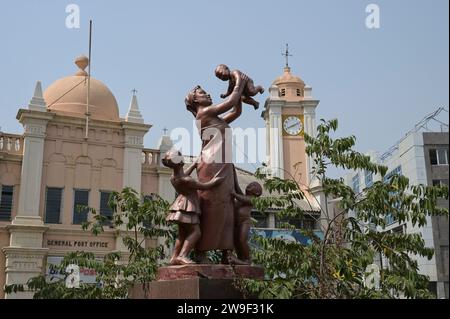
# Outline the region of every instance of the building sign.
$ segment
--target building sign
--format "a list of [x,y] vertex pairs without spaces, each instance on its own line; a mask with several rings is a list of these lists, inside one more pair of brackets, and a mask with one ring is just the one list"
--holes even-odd
[[109,237],[81,236],[53,234],[44,235],[43,247],[59,251],[110,251],[115,249],[115,241],[113,236]]
[[[297,242],[304,245],[308,245],[311,244],[311,239],[304,235],[300,232],[295,230],[271,229],[256,229],[251,229],[251,233],[261,236],[265,238],[274,238],[283,239],[289,241]],[[314,231],[314,234],[318,237],[322,239],[324,234],[320,231]]]
[[[52,282],[59,280],[64,280],[66,276],[65,270],[63,269],[54,268],[51,266],[59,266],[63,259],[63,257],[57,256],[47,256],[46,277],[47,281]],[[79,267],[79,283],[97,284],[96,278],[97,274],[95,270],[89,268]]]
[[108,245],[109,243],[105,241],[96,241],[88,240],[84,241],[76,240],[59,240],[47,239],[46,242],[46,247],[65,247],[86,248],[109,248]]

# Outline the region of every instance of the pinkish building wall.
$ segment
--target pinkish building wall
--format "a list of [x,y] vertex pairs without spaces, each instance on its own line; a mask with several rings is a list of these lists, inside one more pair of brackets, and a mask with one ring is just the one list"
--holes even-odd
[[[100,205],[100,191],[119,191],[123,188],[125,135],[120,122],[92,121],[88,141],[84,137],[84,119],[57,115],[47,125],[44,147],[39,207],[39,214],[45,222],[46,187],[54,187],[63,188],[61,211],[59,224],[45,224],[48,228],[45,232],[42,239],[42,247],[48,249],[44,262],[44,268],[48,257],[61,257],[70,251],[83,250],[95,253],[98,257],[117,249],[117,230],[105,228],[105,232],[97,236],[82,230],[80,225],[73,225],[74,195],[74,189],[89,190],[89,206],[98,210]],[[8,149],[5,143],[0,154],[0,185],[14,186],[14,191],[11,221],[0,221],[0,247],[8,247],[10,243],[10,234],[7,227],[11,224],[17,214],[19,200],[22,164],[23,149]],[[159,175],[161,170],[168,174],[159,164],[159,150],[144,149],[143,153],[141,187],[140,191],[145,195],[153,193],[160,193]],[[0,288],[6,283],[5,269],[6,261],[5,254],[0,253]],[[146,246],[154,246],[157,239],[152,239],[145,242]],[[12,138],[22,141],[22,136],[18,135]],[[2,289],[0,289],[0,299],[5,297]]]
[[[41,82],[37,82],[33,96],[27,108],[19,110],[17,118],[24,127],[24,135],[0,134],[0,185],[14,186],[13,203],[10,221],[0,221],[0,246],[3,252],[0,256],[0,288],[6,283],[23,283],[36,274],[44,272],[48,257],[63,257],[68,251],[81,250],[94,252],[99,257],[113,250],[126,251],[121,241],[126,230],[107,228],[99,237],[81,229],[81,225],[73,225],[74,203],[74,190],[89,190],[89,206],[99,211],[100,207],[101,191],[121,191],[126,185],[145,195],[153,193],[166,193],[167,171],[158,164],[159,150],[143,149],[143,137],[152,126],[144,123],[134,93],[126,118],[120,118],[118,104],[112,93],[102,81],[91,78],[89,95],[90,101],[86,107],[88,92],[85,69],[89,60],[82,55],[74,61],[80,69],[76,74],[59,79],[42,92]],[[58,223],[45,223],[47,187],[62,188],[61,207]],[[12,298],[31,298],[29,291],[8,296]],[[140,160],[140,153],[145,154],[144,161]],[[149,240],[147,245],[154,245],[154,240]],[[88,137],[84,130],[89,126]],[[161,183],[161,171],[165,182]]]
[[[305,146],[304,140],[296,137],[283,137],[283,146],[284,160],[285,170],[289,172],[296,181],[300,181],[301,185],[307,185],[307,177],[306,158],[305,153],[301,151],[304,150]],[[292,179],[291,176],[287,176],[283,176],[287,179]]]
[[[0,253],[0,287],[4,287],[6,280],[6,275],[5,271],[6,261],[5,255],[2,253]],[[7,230],[6,229],[6,225],[4,224],[0,224],[0,247],[5,247],[9,245],[9,234]],[[3,289],[0,289],[0,299],[4,299],[4,293]]]
[[159,165],[159,160],[160,154],[159,150],[144,149],[143,152],[141,182],[141,192],[145,195],[149,195],[153,193],[160,194],[160,175],[161,171],[167,172],[165,168]]
[[47,136],[45,140],[43,169],[40,208],[41,215],[44,219],[46,192],[46,187],[58,187],[63,188],[63,197],[61,218],[60,222],[65,225],[72,225],[73,212],[74,190],[78,189],[89,190],[89,206],[98,210],[100,201],[100,191],[120,191],[122,187],[123,159],[123,134],[119,125],[96,126],[90,130],[89,139],[85,141],[83,128],[77,119],[72,120],[49,122],[47,129]]
[[[283,138],[283,148],[284,168],[293,176],[295,180],[300,181],[300,185],[308,185],[308,175],[307,162],[305,150],[306,145],[305,144],[303,136],[292,136],[285,135]],[[289,107],[285,106],[282,110],[282,116],[288,116],[292,115],[297,116],[303,116],[303,107],[299,106],[295,107]],[[285,178],[290,178],[289,176],[285,176]]]
[[[22,165],[21,159],[22,145],[22,141],[21,136],[12,136],[4,135],[2,143],[0,143],[0,151],[3,151],[0,157],[0,186],[3,185],[14,186],[13,203],[11,214],[11,219],[15,218],[17,211],[20,187],[20,180]],[[6,226],[11,223],[7,221],[0,221],[0,248],[9,246],[10,237]],[[4,287],[6,280],[5,265],[6,267],[6,259],[4,254],[0,252],[0,299],[4,299],[4,293],[2,288]],[[14,140],[8,148],[8,139]],[[15,144],[16,139],[18,141],[17,148],[16,148]]]

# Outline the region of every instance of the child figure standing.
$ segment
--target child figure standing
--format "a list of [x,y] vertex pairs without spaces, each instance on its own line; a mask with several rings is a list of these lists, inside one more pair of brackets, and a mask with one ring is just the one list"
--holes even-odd
[[209,189],[217,185],[223,181],[223,177],[214,177],[211,181],[204,183],[199,182],[190,176],[196,165],[194,162],[185,172],[183,168],[184,164],[183,157],[179,151],[168,151],[162,160],[163,165],[174,170],[170,180],[177,193],[179,194],[177,198],[170,208],[170,212],[166,219],[167,221],[177,223],[179,230],[178,238],[176,240],[174,251],[169,264],[175,265],[190,264],[196,263],[188,257],[190,252],[195,246],[201,235],[200,224],[199,226],[201,213],[197,190],[204,190]]
[[233,191],[232,196],[236,199],[235,214],[235,232],[234,236],[235,240],[235,248],[238,258],[237,260],[232,258],[231,262],[237,264],[251,264],[250,255],[250,251],[248,243],[248,239],[251,223],[251,213],[253,206],[251,200],[253,198],[261,196],[262,192],[262,188],[260,184],[256,182],[252,182],[245,188],[245,195],[238,194]]

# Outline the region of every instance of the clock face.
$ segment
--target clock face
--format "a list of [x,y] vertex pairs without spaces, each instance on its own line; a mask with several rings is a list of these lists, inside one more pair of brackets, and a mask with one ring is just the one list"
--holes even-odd
[[299,118],[295,116],[290,116],[285,119],[283,123],[283,127],[285,131],[287,134],[295,136],[295,135],[299,135],[303,129],[303,125],[300,118]]

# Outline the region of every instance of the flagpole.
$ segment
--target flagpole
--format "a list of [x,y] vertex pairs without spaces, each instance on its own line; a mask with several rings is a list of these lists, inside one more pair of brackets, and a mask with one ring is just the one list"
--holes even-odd
[[89,106],[90,90],[90,86],[91,66],[91,51],[92,31],[92,20],[90,20],[89,25],[89,45],[88,64],[87,85],[87,91],[86,112],[86,128],[85,137],[86,141],[88,139],[89,127],[89,115],[90,117],[89,110]]

